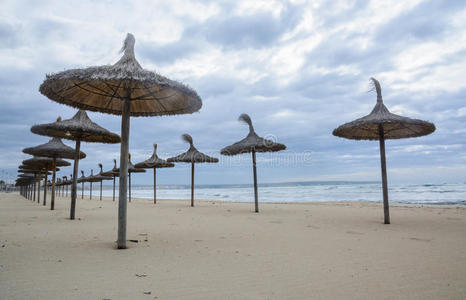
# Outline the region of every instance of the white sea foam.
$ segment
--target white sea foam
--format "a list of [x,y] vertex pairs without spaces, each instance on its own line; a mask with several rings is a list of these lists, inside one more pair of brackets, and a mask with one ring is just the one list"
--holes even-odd
[[[305,183],[267,184],[259,186],[259,201],[264,202],[312,202],[351,201],[382,202],[381,183],[341,182],[307,182]],[[395,203],[426,204],[457,204],[466,205],[466,183],[451,183],[447,184],[389,184],[389,201]],[[222,201],[252,202],[254,198],[253,189],[251,185],[212,185],[208,186],[195,186],[195,198]],[[157,190],[157,199],[190,199],[190,186],[160,186]],[[132,197],[152,199],[153,195],[153,186],[132,186]],[[112,196],[112,186],[104,186],[103,196]],[[94,189],[95,196],[99,193],[97,185]],[[118,186],[116,193],[118,196]]]

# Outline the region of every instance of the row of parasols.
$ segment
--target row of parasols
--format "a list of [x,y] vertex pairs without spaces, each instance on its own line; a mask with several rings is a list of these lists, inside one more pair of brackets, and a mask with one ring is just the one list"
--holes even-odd
[[[47,176],[47,170],[52,170],[52,207],[54,200],[54,186],[56,169],[66,163],[62,158],[74,159],[72,181],[70,219],[74,219],[76,202],[78,161],[86,155],[80,151],[80,141],[111,143],[120,143],[120,156],[117,248],[126,249],[127,205],[128,177],[132,166],[129,162],[129,151],[130,117],[175,115],[198,112],[202,106],[202,101],[196,91],[185,85],[143,68],[136,59],[134,50],[135,42],[134,36],[128,32],[121,50],[124,54],[116,64],[76,69],[72,69],[46,76],[39,89],[42,94],[53,101],[80,109],[76,116],[69,120],[34,126],[31,130],[35,133],[53,137],[51,141],[46,144],[31,148],[27,148],[23,151],[36,156],[32,159],[24,161],[20,169],[29,172],[19,178],[17,184],[22,186],[28,185],[38,168]],[[388,193],[385,154],[385,140],[420,136],[432,133],[435,129],[434,124],[425,121],[403,117],[390,113],[383,103],[379,81],[372,78],[372,82],[377,94],[377,104],[369,115],[343,125],[332,131],[335,136],[359,140],[379,140],[380,146],[384,211],[384,220],[386,224],[390,223],[388,208]],[[255,197],[255,211],[258,212],[256,162],[255,157],[256,152],[285,150],[284,145],[261,138],[255,133],[249,116],[242,114],[239,119],[249,124],[249,135],[239,142],[223,149],[221,153],[227,155],[233,155],[247,152],[252,154]],[[194,195],[194,164],[200,162],[217,162],[218,160],[201,153],[194,147],[192,139],[189,135],[183,135],[183,139],[190,144],[189,151],[167,160],[167,162],[187,162],[192,164],[192,185],[191,196],[192,202]],[[118,135],[111,133],[89,120],[84,110],[121,115],[121,140]],[[75,150],[62,143],[59,138],[77,141]]]
[[[113,201],[115,201],[115,179],[120,176],[120,171],[114,158],[114,166],[111,170],[103,171],[103,165],[99,164],[100,172],[94,175],[92,169],[90,175],[86,177],[81,169],[81,177],[70,176],[70,180],[65,176],[61,179],[56,179],[56,171],[60,170],[57,168],[71,165],[64,159],[79,158],[75,160],[74,169],[78,168],[79,159],[84,159],[87,155],[80,150],[80,142],[120,143],[120,137],[116,134],[111,132],[92,122],[84,110],[79,110],[71,119],[62,121],[60,116],[56,122],[36,125],[31,128],[32,132],[41,135],[53,137],[47,143],[23,149],[24,153],[33,155],[33,158],[24,160],[18,168],[18,184],[25,186],[24,194],[30,199],[35,201],[37,192],[37,202],[40,202],[40,181],[44,179],[43,205],[46,206],[47,184],[51,187],[51,201],[50,208],[54,211],[55,203],[55,190],[57,186],[63,187],[82,182],[81,197],[84,198],[84,183],[90,182],[90,196],[92,200],[92,182],[100,182],[100,199],[102,199],[102,181],[107,180],[113,180]],[[174,162],[191,163],[191,206],[194,207],[194,174],[195,164],[202,163],[217,163],[219,159],[207,155],[197,150],[193,143],[192,137],[188,134],[183,134],[182,139],[191,145],[187,151],[177,156],[165,160],[158,157],[157,152],[157,144],[153,145],[153,154],[149,159],[133,165],[130,153],[128,157],[129,201],[131,203],[131,174],[146,172],[145,169],[153,169],[153,180],[154,204],[156,204],[156,169],[165,168],[175,167]],[[244,113],[238,118],[249,126],[249,133],[246,138],[221,150],[222,155],[233,155],[247,153],[252,153],[255,200],[255,212],[259,212],[257,189],[256,152],[274,152],[286,149],[286,146],[258,136],[253,127],[250,117]],[[71,194],[70,219],[75,219],[76,201],[76,188]],[[60,138],[71,139],[77,141],[74,149],[64,144]],[[52,174],[52,180],[48,183],[47,176]]]

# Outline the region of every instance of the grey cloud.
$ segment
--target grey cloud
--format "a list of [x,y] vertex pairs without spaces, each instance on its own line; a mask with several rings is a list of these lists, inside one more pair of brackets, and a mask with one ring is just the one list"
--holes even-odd
[[212,43],[220,45],[223,47],[236,49],[241,48],[260,48],[269,46],[274,42],[285,32],[295,27],[301,19],[304,10],[302,6],[295,6],[287,5],[279,16],[275,18],[271,13],[260,12],[249,15],[230,15],[230,14],[215,16],[209,19],[201,25],[193,26],[186,29],[184,36],[189,37],[203,38]]

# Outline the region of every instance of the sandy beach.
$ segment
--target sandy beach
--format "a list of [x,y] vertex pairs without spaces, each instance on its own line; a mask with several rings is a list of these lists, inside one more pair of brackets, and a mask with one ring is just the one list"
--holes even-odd
[[115,250],[117,203],[108,198],[78,199],[77,220],[69,221],[69,198],[58,197],[55,212],[18,195],[1,193],[0,198],[0,299],[344,299],[464,299],[466,292],[466,208],[450,206],[391,206],[392,225],[384,225],[381,204],[363,203],[333,203],[261,204],[261,213],[253,214],[253,204],[211,201],[197,201],[194,208],[189,207],[189,200],[161,200],[154,206],[149,199],[134,199],[128,206],[128,238],[138,242],[129,242],[126,250]]

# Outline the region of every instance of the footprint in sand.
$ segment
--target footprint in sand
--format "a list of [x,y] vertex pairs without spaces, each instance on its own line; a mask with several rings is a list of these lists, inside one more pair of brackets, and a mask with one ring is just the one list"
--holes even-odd
[[431,239],[427,239],[414,237],[411,237],[408,239],[416,241],[429,242],[431,241]]
[[364,233],[353,231],[349,230],[351,231],[346,231],[347,234],[364,235]]
[[320,227],[318,226],[310,225],[305,226],[308,228],[316,229],[320,229]]

